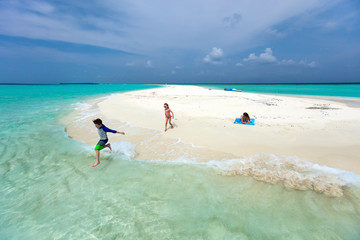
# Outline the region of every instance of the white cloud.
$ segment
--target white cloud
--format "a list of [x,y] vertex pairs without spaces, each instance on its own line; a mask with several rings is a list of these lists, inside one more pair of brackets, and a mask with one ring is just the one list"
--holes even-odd
[[[0,35],[15,36],[37,39],[61,41],[80,44],[85,44],[120,50],[134,53],[154,55],[158,53],[160,49],[195,49],[200,52],[210,48],[216,43],[227,49],[242,50],[252,46],[254,38],[260,33],[293,17],[320,9],[327,5],[327,1],[321,0],[314,0],[310,1],[296,0],[289,1],[277,0],[272,1],[260,0],[255,4],[250,4],[246,1],[230,0],[225,4],[221,1],[213,1],[211,5],[207,0],[190,1],[192,0],[175,1],[156,0],[150,1],[114,0],[92,1],[67,1],[67,2],[43,0],[42,1],[12,0],[1,0],[0,5]],[[224,21],[229,27],[224,26]],[[86,8],[86,14],[82,11]]]
[[52,14],[55,9],[56,8],[52,5],[48,3],[41,1],[27,1],[29,2],[24,2],[24,7],[32,11],[34,11],[43,14]]
[[241,21],[242,17],[240,14],[236,13],[235,13],[229,17],[224,18],[223,20],[226,24],[232,28],[236,27],[239,23]]
[[294,60],[290,59],[288,60],[283,60],[279,62],[278,63],[278,64],[283,65],[296,65],[296,62]]
[[223,50],[220,48],[218,48],[214,47],[211,52],[204,57],[203,61],[206,63],[218,64],[222,64],[222,59],[224,56]]
[[[272,52],[271,48],[266,48],[265,51],[258,56],[254,53],[249,54],[248,58],[244,58],[243,61],[246,62],[264,64],[268,64],[287,65],[287,66],[294,65],[301,65],[309,67],[316,67],[319,65],[315,61],[311,61],[309,64],[306,60],[302,60],[297,63],[292,59],[287,59],[289,60],[284,59],[280,61],[273,55],[273,50]],[[238,63],[237,62],[236,66],[243,66],[241,65],[237,65],[242,63]]]
[[325,23],[324,22],[323,27],[328,30],[332,30],[336,29],[339,25],[339,23],[334,21],[329,21]]
[[179,70],[184,68],[184,66],[175,66],[174,70],[171,71],[171,74],[174,75],[178,72],[175,70]]
[[311,61],[309,64],[306,60],[302,60],[298,63],[301,65],[307,66],[313,68],[318,66],[318,63],[314,62],[316,61]]
[[240,67],[245,66],[241,63],[239,62],[235,64],[236,66]]
[[271,48],[266,48],[264,53],[262,53],[258,56],[257,56],[253,53],[250,54],[249,57],[244,59],[245,62],[250,62],[267,63],[276,63],[277,61],[276,57],[272,55],[272,51]]
[[266,32],[267,33],[271,35],[275,36],[279,38],[283,38],[286,37],[286,33],[280,32],[276,29],[267,29]]
[[152,68],[153,66],[151,59],[150,61],[149,59],[146,63],[146,67]]
[[314,61],[311,62],[307,65],[310,67],[317,67],[318,65],[319,64]]

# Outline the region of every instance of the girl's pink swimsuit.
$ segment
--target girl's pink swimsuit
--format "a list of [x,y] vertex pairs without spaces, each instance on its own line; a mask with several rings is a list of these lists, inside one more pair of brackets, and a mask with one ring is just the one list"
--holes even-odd
[[[165,116],[167,119],[171,119],[170,110],[171,109],[166,109],[165,112]],[[166,116],[166,113],[169,113],[170,116]]]

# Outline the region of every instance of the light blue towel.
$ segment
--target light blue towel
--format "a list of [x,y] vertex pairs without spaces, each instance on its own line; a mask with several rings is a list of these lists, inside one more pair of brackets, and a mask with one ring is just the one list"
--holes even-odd
[[[255,119],[253,118],[251,118],[249,123],[243,125],[255,125]],[[243,124],[240,119],[241,118],[236,118],[234,122],[234,124]]]

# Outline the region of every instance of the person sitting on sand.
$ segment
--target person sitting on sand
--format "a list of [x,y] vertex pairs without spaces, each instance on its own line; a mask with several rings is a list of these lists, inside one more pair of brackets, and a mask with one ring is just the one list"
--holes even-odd
[[108,147],[111,151],[111,145],[110,143],[106,144],[108,141],[107,132],[118,133],[124,135],[126,134],[123,132],[118,132],[115,130],[110,129],[106,127],[106,126],[102,124],[102,120],[98,118],[98,119],[93,120],[93,122],[98,130],[98,133],[100,137],[100,139],[95,148],[96,154],[96,162],[91,166],[94,167],[95,167],[100,164],[100,150],[101,150]]
[[168,121],[171,126],[172,129],[173,127],[173,126],[171,122],[171,118],[174,118],[174,114],[170,109],[168,104],[166,103],[164,103],[165,113],[165,120],[166,118],[165,125],[165,131],[167,131],[167,127]]
[[250,123],[250,118],[247,112],[244,112],[242,116],[241,115],[240,119],[243,124],[246,124]]

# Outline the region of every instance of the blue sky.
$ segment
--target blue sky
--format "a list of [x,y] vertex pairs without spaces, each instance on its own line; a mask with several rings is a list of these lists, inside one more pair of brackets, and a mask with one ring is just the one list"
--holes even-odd
[[360,1],[356,0],[285,0],[230,0],[224,1],[196,0],[169,1],[163,0],[98,0],[76,1],[54,0],[0,0],[0,83],[51,83],[88,82],[111,83],[286,83],[321,82],[360,82]]

